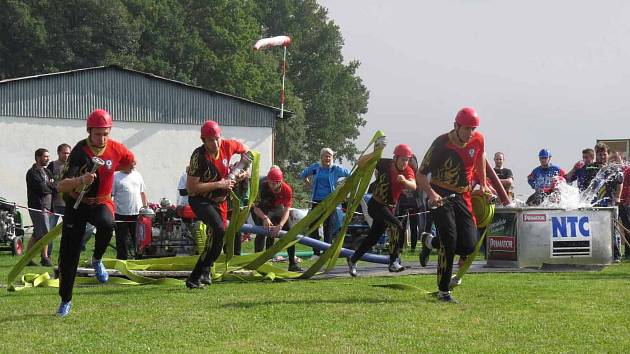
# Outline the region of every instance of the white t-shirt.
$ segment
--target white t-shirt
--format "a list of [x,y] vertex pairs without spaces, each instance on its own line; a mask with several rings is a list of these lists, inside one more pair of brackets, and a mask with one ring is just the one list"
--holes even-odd
[[132,173],[127,174],[121,171],[115,172],[112,194],[116,208],[116,213],[122,215],[138,215],[140,208],[143,206],[140,192],[146,192],[146,188],[142,177],[140,173],[132,169]]
[[187,176],[187,172],[185,170],[180,177],[178,184],[177,197],[177,205],[188,205],[188,196],[181,196],[179,192],[180,189],[186,189]]

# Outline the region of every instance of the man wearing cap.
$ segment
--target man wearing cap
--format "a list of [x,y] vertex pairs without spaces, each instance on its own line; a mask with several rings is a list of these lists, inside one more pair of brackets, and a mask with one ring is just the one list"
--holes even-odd
[[200,288],[211,283],[210,269],[220,254],[223,246],[223,241],[226,229],[228,208],[227,199],[229,192],[235,184],[247,175],[246,171],[234,178],[230,178],[229,161],[234,154],[241,154],[241,159],[246,159],[248,148],[237,140],[221,138],[221,128],[217,122],[208,119],[201,127],[201,140],[203,144],[194,150],[191,156],[187,173],[186,188],[188,192],[188,201],[198,219],[204,222],[207,227],[207,237],[204,249],[201,253],[194,268],[186,281],[186,286],[190,289]]
[[540,205],[556,188],[557,184],[560,180],[564,180],[565,172],[563,169],[555,165],[551,164],[551,160],[552,154],[548,149],[544,148],[539,151],[538,158],[539,156],[540,166],[536,167],[528,176],[528,184],[536,191],[528,199],[526,203],[529,205]]
[[[115,171],[120,169],[121,165],[130,164],[133,159],[133,154],[121,143],[108,138],[113,124],[111,115],[103,109],[96,109],[87,117],[87,127],[88,137],[75,145],[71,152],[60,182],[58,186],[58,191],[63,193],[66,206],[60,247],[59,262],[59,294],[61,298],[61,304],[57,313],[63,317],[70,312],[73,287],[80,255],[83,236],[88,222],[96,227],[95,246],[91,263],[95,271],[97,279],[102,283],[108,282],[108,274],[101,260],[112,237],[114,226],[114,205],[111,197]],[[103,160],[105,164],[97,169],[95,173],[90,173],[93,165],[92,157],[98,157]],[[84,196],[77,208],[73,207],[83,187],[87,188]]]
[[[256,225],[261,225],[270,229],[272,235],[267,237],[263,235],[257,235],[255,239],[255,252],[261,252],[264,248],[268,248],[272,246],[274,242],[274,237],[278,236],[280,230],[288,231],[289,227],[288,222],[290,210],[292,203],[292,189],[283,179],[283,174],[281,170],[278,166],[272,166],[266,177],[261,180],[259,195],[255,204],[252,210],[252,216]],[[303,270],[297,265],[295,254],[295,244],[287,249],[289,261],[288,271],[301,271]]]
[[136,162],[134,158],[130,164],[123,165],[120,170],[114,174],[114,182],[112,194],[116,207],[115,220],[117,221],[115,229],[116,241],[117,259],[124,260],[128,259],[128,249],[130,245],[134,257],[137,246],[136,235],[137,222],[141,207],[147,207],[148,203],[145,184],[141,174],[135,168]]
[[[304,181],[307,187],[312,189],[311,206],[311,211],[331,193],[335,190],[338,181],[342,178],[349,176],[349,171],[343,167],[333,164],[334,156],[332,149],[328,148],[322,148],[320,152],[320,162],[311,164],[300,173],[300,176]],[[324,242],[331,244],[334,230],[336,213],[332,212],[325,221],[323,226]],[[320,239],[319,231],[316,228],[310,236],[311,238]],[[320,253],[320,249],[314,249],[314,254],[318,256]]]
[[[376,166],[376,183],[372,197],[368,203],[368,213],[373,220],[368,235],[362,242],[352,256],[347,260],[350,276],[357,277],[356,263],[365,253],[375,245],[389,225],[389,251],[390,255],[389,272],[399,272],[405,269],[398,261],[400,246],[399,239],[403,233],[403,226],[400,219],[394,215],[395,208],[403,189],[416,190],[415,171],[409,166],[409,162],[413,155],[411,148],[406,144],[401,144],[395,147],[393,159],[380,159]],[[358,162],[360,166],[375,153],[374,152],[361,158]],[[384,147],[384,143],[380,141],[375,146],[375,151]]]
[[[473,175],[477,175],[482,193],[489,193],[486,175],[486,164],[483,135],[476,130],[480,122],[479,116],[473,108],[466,107],[457,112],[453,130],[438,137],[426,152],[416,177],[418,188],[426,193],[428,200],[427,207],[436,208],[431,212],[438,236],[434,236],[428,233],[423,233],[421,239],[423,249],[420,255],[420,264],[425,267],[432,249],[438,248],[438,263],[437,270],[438,290],[437,297],[440,301],[456,303],[450,294],[454,255],[465,257],[473,253],[477,237],[476,221],[472,211],[471,190]],[[429,182],[428,174],[432,174]]]

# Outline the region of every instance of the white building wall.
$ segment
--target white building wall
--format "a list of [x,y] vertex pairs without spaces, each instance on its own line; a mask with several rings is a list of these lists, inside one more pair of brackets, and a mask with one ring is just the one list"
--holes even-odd
[[[110,137],[123,143],[134,153],[138,162],[136,167],[144,178],[150,202],[158,202],[162,196],[176,202],[178,180],[187,165],[192,151],[201,144],[199,136],[200,126],[115,122]],[[51,161],[57,159],[56,148],[60,143],[67,143],[73,146],[79,141],[87,136],[85,121],[66,119],[51,119],[15,117],[0,117],[0,196],[26,206],[26,189],[25,174],[34,162],[34,151],[42,146],[50,151]],[[222,126],[222,137],[237,139],[261,154],[261,173],[265,172],[271,167],[273,146],[272,137],[272,128]]]

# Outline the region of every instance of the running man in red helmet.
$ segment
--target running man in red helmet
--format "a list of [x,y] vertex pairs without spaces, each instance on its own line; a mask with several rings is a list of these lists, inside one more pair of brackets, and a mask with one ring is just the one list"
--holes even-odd
[[198,219],[206,223],[208,235],[205,246],[194,268],[186,281],[186,286],[191,289],[200,288],[211,283],[210,269],[221,253],[227,222],[228,203],[227,199],[229,192],[239,180],[247,176],[246,170],[235,178],[229,178],[229,164],[231,157],[235,154],[241,154],[242,158],[248,152],[248,148],[237,140],[221,138],[221,128],[217,122],[208,119],[201,127],[201,139],[204,144],[193,150],[187,172],[186,188],[189,196],[188,201]]
[[[65,202],[67,206],[64,217],[59,257],[59,294],[62,299],[57,314],[63,318],[70,312],[73,287],[80,255],[83,236],[88,222],[96,227],[95,246],[91,263],[95,271],[97,279],[102,283],[108,282],[108,274],[101,260],[112,237],[114,228],[114,205],[111,197],[114,179],[114,172],[124,165],[129,165],[134,158],[132,153],[121,143],[110,139],[109,135],[113,124],[111,115],[103,109],[96,109],[87,118],[87,127],[88,137],[78,142],[72,150],[58,186],[58,191],[63,193]],[[99,157],[106,163],[93,174],[89,172],[93,166],[92,157]],[[77,209],[73,207],[80,193],[84,186],[89,186]]]
[[[422,243],[423,249],[420,256],[420,264],[425,267],[431,249],[437,248],[439,257],[437,270],[438,282],[438,299],[447,302],[458,302],[451,297],[450,290],[454,256],[458,254],[465,257],[473,252],[477,238],[476,222],[472,211],[471,196],[471,182],[475,172],[479,178],[480,189],[484,193],[489,193],[485,171],[484,137],[476,130],[480,122],[479,116],[474,109],[466,107],[460,110],[456,117],[453,130],[438,137],[432,144],[425,155],[416,177],[418,188],[425,192],[428,198],[428,207],[436,207],[431,216],[436,226],[438,237],[427,233],[422,233]],[[455,195],[446,202],[443,198],[451,195]],[[428,174],[432,174],[429,182]]]
[[[406,144],[401,144],[395,147],[393,159],[380,159],[376,167],[376,183],[372,197],[368,203],[368,212],[373,221],[368,235],[359,246],[352,256],[347,260],[350,276],[357,277],[356,263],[363,255],[375,245],[388,226],[394,231],[390,232],[390,257],[389,272],[399,272],[405,269],[398,261],[399,253],[399,247],[398,236],[402,235],[402,222],[393,213],[403,188],[416,190],[415,171],[409,166],[409,162],[413,155],[411,148]],[[375,144],[375,150],[385,146],[385,142],[383,138]],[[374,153],[365,156],[358,161],[360,165]]]

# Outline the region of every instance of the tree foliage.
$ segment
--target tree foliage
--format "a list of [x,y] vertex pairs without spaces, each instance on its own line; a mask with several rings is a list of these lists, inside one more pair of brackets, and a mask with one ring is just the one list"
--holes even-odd
[[294,39],[289,49],[285,107],[293,113],[290,118],[278,121],[276,133],[276,163],[298,169],[307,163],[318,160],[318,152],[324,145],[338,151],[337,158],[354,159],[356,149],[352,142],[359,134],[358,128],[365,124],[363,117],[367,110],[368,92],[356,72],[359,62],[345,63],[341,52],[343,40],[339,27],[327,17],[327,11],[314,0],[94,0],[0,0],[0,79],[12,78],[94,66],[114,64],[228,93],[272,105],[278,106],[281,84],[282,49],[277,47],[254,53],[251,46],[260,38],[278,35],[289,35]]

